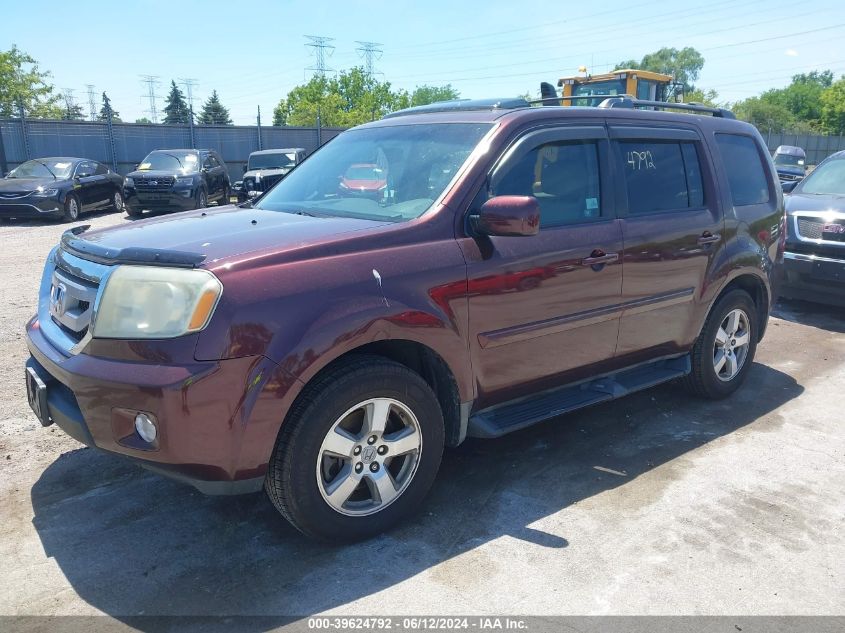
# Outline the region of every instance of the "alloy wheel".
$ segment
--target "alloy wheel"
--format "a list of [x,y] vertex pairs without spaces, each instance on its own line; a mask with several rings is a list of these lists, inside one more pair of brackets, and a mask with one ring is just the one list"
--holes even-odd
[[737,308],[732,310],[724,317],[716,334],[713,352],[713,364],[716,375],[721,381],[727,382],[731,380],[740,372],[747,358],[750,344],[750,322],[746,313],[742,310]]
[[414,478],[422,449],[422,435],[419,423],[413,412],[400,401],[390,398],[372,398],[355,405],[336,420],[325,437],[318,453],[316,471],[318,487],[323,498],[336,511],[347,516],[364,516],[379,512],[401,496]]

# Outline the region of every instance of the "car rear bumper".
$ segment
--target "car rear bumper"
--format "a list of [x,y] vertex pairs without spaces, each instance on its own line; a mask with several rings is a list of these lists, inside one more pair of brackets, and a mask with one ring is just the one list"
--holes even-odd
[[781,297],[838,305],[845,305],[845,257],[841,258],[826,257],[809,254],[786,251],[784,255],[784,275],[780,288]]
[[45,199],[29,199],[25,202],[15,202],[7,200],[0,200],[0,218],[30,218],[59,217],[63,215],[63,206],[56,198],[47,198]]
[[134,210],[175,210],[180,211],[196,209],[196,188],[186,188],[151,192],[140,192],[135,189],[126,189],[125,194],[125,204]]
[[[267,455],[242,447],[274,444],[280,418],[256,423],[256,411],[267,411],[256,405],[267,379],[274,374],[275,364],[261,356],[183,364],[163,364],[159,361],[147,363],[100,358],[85,354],[66,357],[45,338],[35,317],[27,326],[27,343],[31,356],[26,365],[28,384],[33,372],[44,387],[39,404],[32,407],[43,425],[56,424],[69,435],[85,445],[127,457],[154,471],[189,484],[207,494],[237,494],[261,490],[266,472]],[[157,436],[153,444],[145,443],[133,428],[136,413],[145,413],[157,420]],[[34,390],[28,385],[28,395]]]

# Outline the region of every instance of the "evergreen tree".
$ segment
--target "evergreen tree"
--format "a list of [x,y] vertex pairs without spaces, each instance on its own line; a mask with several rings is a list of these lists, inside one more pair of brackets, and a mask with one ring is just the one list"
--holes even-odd
[[189,124],[189,109],[182,91],[177,87],[176,83],[172,79],[170,91],[166,98],[165,113],[164,124]]
[[204,104],[201,112],[198,118],[199,123],[204,124],[218,124],[231,125],[232,121],[229,115],[229,111],[221,104],[216,90],[213,90],[211,95]]
[[97,120],[102,121],[107,121],[109,111],[111,111],[112,119],[113,122],[120,122],[119,113],[112,108],[107,97],[105,91],[102,96],[103,98],[103,104],[98,115]]
[[63,97],[64,105],[61,116],[62,120],[85,120],[85,116],[81,106],[75,103],[69,94],[65,94]]

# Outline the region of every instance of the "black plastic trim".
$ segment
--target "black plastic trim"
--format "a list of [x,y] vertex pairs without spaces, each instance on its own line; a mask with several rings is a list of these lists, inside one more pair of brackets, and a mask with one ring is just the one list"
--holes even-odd
[[132,264],[191,268],[195,268],[206,259],[206,254],[173,250],[133,247],[120,249],[108,248],[87,240],[76,237],[91,227],[84,225],[64,232],[61,239],[62,249],[94,262],[110,265],[119,264]]

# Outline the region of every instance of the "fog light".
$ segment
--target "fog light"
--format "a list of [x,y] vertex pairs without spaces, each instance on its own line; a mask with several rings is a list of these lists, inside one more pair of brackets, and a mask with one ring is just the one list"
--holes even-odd
[[157,429],[153,420],[147,415],[143,413],[140,413],[135,416],[134,424],[136,431],[141,438],[148,443],[153,443],[157,436]]

